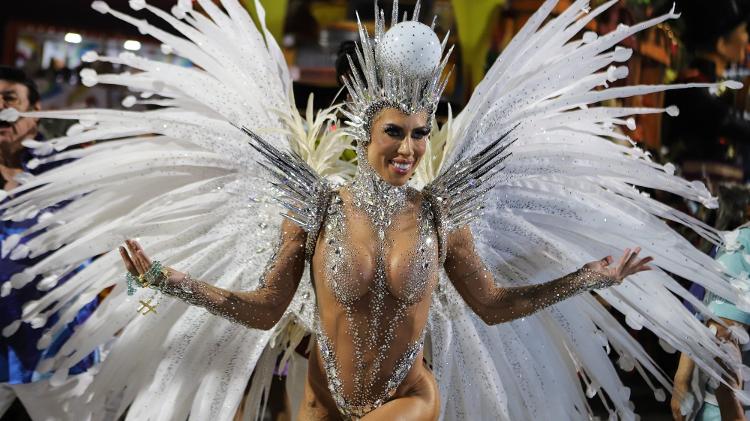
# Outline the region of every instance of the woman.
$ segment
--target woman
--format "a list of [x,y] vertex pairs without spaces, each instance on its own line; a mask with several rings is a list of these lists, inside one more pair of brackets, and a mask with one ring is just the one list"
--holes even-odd
[[[430,131],[428,110],[409,114],[395,108],[384,108],[373,117],[369,139],[362,148],[365,159],[361,160],[354,181],[334,193],[312,255],[312,278],[316,295],[319,320],[316,349],[311,356],[300,419],[387,419],[434,420],[439,416],[438,389],[429,368],[423,362],[423,334],[440,267],[436,222],[428,202],[422,193],[407,186],[423,156]],[[628,275],[650,269],[647,265],[651,258],[638,258],[639,249],[627,250],[615,266],[611,256],[585,264],[581,270],[542,285],[511,288],[498,287],[475,251],[471,232],[465,224],[449,234],[444,267],[450,279],[465,301],[486,324],[496,324],[522,317],[583,291],[621,283]],[[268,267],[259,290],[248,292],[233,292],[193,279],[174,269],[167,269],[169,276],[157,280],[157,288],[254,329],[270,329],[278,322],[292,299],[304,271],[306,233],[290,221],[284,221],[280,245]],[[119,250],[128,272],[134,277],[145,276],[153,265],[138,242],[130,240]]]
[[[742,390],[745,380],[736,366],[729,366],[722,383],[709,382],[705,375],[701,375],[694,362],[688,355],[681,354],[674,379],[674,388],[671,406],[673,417],[676,421],[681,421],[694,419],[700,421],[745,420],[747,415],[742,403],[735,394],[735,390]],[[747,276],[750,271],[750,226],[747,222],[750,218],[750,193],[746,186],[728,183],[719,185],[719,196],[721,204],[715,223],[716,229],[725,232],[725,246],[716,251],[716,259],[726,271],[733,276],[732,283],[746,292],[750,286],[750,280]],[[735,364],[746,361],[747,353],[741,340],[750,325],[750,313],[742,310],[734,304],[708,292],[702,299],[714,315],[705,322],[735,357]]]

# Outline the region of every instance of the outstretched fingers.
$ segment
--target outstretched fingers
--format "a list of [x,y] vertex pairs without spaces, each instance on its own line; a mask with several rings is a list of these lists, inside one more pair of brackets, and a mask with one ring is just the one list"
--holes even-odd
[[129,256],[130,256],[139,274],[144,274],[147,268],[144,268],[141,261],[138,257],[138,251],[135,244],[134,240],[127,240],[125,242],[129,252]]
[[651,256],[641,259],[634,264],[634,273],[651,270],[654,268],[650,266],[647,264],[651,262],[654,260]]
[[633,262],[636,261],[641,250],[641,248],[639,247],[635,247],[637,248],[632,249],[630,254],[626,260],[625,263],[625,267],[629,267],[632,266]]
[[129,260],[134,266],[138,274],[143,274],[147,272],[151,266],[151,261],[146,254],[142,247],[137,241],[133,240],[126,240],[126,244],[129,251],[129,255],[128,256]]
[[626,249],[618,264],[616,271],[618,279],[623,279],[635,273],[654,269],[647,264],[654,260],[651,256],[640,259],[638,255],[641,251],[641,247],[636,247],[633,249]]
[[621,276],[623,278],[636,273],[653,269],[647,264],[654,260],[650,256],[640,259],[638,257],[639,252],[640,254],[641,248],[637,247],[630,252],[630,250],[626,250],[627,257],[624,260],[623,265],[618,268]]
[[631,251],[630,249],[625,249],[625,250],[617,265],[617,269],[618,271],[622,268],[623,268],[626,262],[630,255]]
[[137,252],[137,256],[144,268],[147,270],[150,268],[152,263],[150,259],[146,254],[145,251],[140,244],[136,241],[134,241],[136,248]]
[[134,276],[138,276],[140,274],[135,264],[124,247],[120,246],[119,249],[120,255],[125,265],[127,271]]

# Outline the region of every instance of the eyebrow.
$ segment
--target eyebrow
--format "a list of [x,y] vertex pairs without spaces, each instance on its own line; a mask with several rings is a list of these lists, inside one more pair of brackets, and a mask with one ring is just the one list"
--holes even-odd
[[[415,127],[412,131],[418,130],[422,130],[431,131],[431,125],[427,125],[423,126]],[[400,125],[396,123],[385,123],[385,127],[389,127],[401,129],[405,129]]]

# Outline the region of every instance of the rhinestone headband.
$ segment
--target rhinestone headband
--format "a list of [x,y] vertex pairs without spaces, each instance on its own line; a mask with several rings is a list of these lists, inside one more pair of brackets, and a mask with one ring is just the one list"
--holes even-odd
[[411,19],[404,13],[402,20],[398,22],[398,0],[394,0],[390,28],[386,33],[384,11],[375,4],[375,33],[372,39],[357,15],[360,41],[356,49],[356,58],[362,69],[355,65],[352,56],[348,57],[352,76],[343,77],[350,98],[342,111],[347,119],[347,131],[359,142],[369,142],[371,121],[383,108],[396,108],[407,114],[426,112],[430,117],[434,114],[441,95],[451,74],[441,77],[453,47],[444,54],[449,33],[440,43],[434,31],[435,19],[430,27],[419,22],[420,1],[416,3]]

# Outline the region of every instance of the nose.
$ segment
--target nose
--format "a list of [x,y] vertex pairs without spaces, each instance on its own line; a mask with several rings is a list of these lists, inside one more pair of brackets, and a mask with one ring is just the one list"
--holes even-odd
[[398,154],[409,157],[413,154],[413,149],[412,140],[411,136],[407,135],[405,139],[401,141],[401,142],[398,149]]

